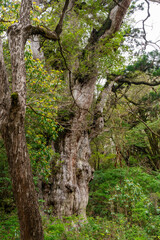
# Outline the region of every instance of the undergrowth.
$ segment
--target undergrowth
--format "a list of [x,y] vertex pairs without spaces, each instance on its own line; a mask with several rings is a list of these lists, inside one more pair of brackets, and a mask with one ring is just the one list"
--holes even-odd
[[[160,240],[160,174],[156,172],[147,172],[141,168],[134,167],[136,168],[123,168],[103,170],[95,172],[94,180],[90,184],[90,198],[88,208],[88,217],[87,221],[81,219],[77,217],[68,217],[61,220],[51,217],[43,217],[43,221],[45,240],[72,240],[76,239],[81,240]],[[12,212],[11,214],[7,214],[1,211],[0,239],[5,240],[19,240],[19,227],[16,212]]]

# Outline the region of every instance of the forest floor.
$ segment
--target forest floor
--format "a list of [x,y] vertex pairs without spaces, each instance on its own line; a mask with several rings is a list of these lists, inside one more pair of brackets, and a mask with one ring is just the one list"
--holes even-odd
[[[123,168],[112,168],[95,171],[93,180],[90,184],[90,197],[87,212],[88,218],[87,222],[79,218],[75,217],[64,218],[63,221],[52,217],[42,217],[43,221],[45,237],[45,240],[92,240],[160,240],[160,173],[139,167],[125,167]],[[0,239],[5,240],[19,240],[19,228],[16,209],[9,213],[7,213],[1,208]]]

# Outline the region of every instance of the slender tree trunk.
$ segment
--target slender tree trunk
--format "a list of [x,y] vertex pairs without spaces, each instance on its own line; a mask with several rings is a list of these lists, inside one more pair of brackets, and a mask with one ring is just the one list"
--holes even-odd
[[14,195],[16,201],[16,205],[18,210],[18,215],[20,223],[20,227],[21,239],[26,240],[43,240],[43,235],[41,218],[39,213],[37,197],[33,181],[33,178],[29,159],[27,149],[24,128],[24,116],[25,118],[24,106],[20,100],[20,93],[16,92],[10,95],[9,90],[9,85],[7,79],[3,58],[2,44],[1,46],[0,57],[0,67],[1,73],[0,77],[1,89],[1,97],[0,101],[1,105],[0,126],[2,137],[3,137],[8,159],[9,167],[11,175],[12,182]]
[[12,182],[14,195],[16,203],[20,225],[20,234],[22,240],[44,240],[43,234],[41,217],[39,212],[37,195],[35,190],[30,162],[28,155],[25,134],[24,124],[25,118],[26,96],[26,78],[25,74],[24,51],[25,44],[28,38],[28,33],[25,27],[30,23],[29,19],[29,15],[31,4],[31,0],[22,0],[20,14],[20,19],[19,23],[14,24],[8,28],[8,37],[11,56],[12,76],[12,94],[10,94],[9,85],[7,78],[3,55],[2,43],[0,40],[0,128],[2,136],[3,137],[8,159]]
[[39,240],[43,239],[42,225],[41,218],[38,205],[37,196],[35,189],[30,162],[28,155],[26,144],[24,129],[23,117],[18,119],[17,120],[15,115],[15,119],[10,118],[9,122],[8,122],[7,126],[2,128],[2,137],[3,137],[7,153],[8,160],[11,177],[12,181],[14,196],[16,201],[16,205],[18,210],[18,215],[20,223],[20,227],[21,239],[26,240]]

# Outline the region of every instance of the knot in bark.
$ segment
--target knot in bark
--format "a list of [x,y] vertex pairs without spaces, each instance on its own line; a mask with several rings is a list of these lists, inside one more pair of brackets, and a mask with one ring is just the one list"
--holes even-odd
[[70,193],[74,192],[76,190],[76,186],[70,183],[66,183],[68,184],[65,184],[65,186]]

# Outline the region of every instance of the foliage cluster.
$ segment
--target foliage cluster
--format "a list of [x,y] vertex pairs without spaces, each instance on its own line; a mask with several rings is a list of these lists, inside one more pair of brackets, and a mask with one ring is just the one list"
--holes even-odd
[[27,77],[27,84],[28,90],[27,101],[26,124],[26,136],[31,160],[34,173],[36,176],[38,175],[42,177],[47,182],[51,171],[50,164],[54,151],[52,147],[52,142],[56,139],[58,132],[62,130],[62,127],[56,122],[58,105],[57,102],[61,100],[61,93],[63,90],[65,85],[63,81],[61,80],[62,76],[62,72],[53,70],[47,71],[45,66],[43,62],[38,59],[34,60],[32,54],[30,47],[28,46],[25,52],[25,56]]

